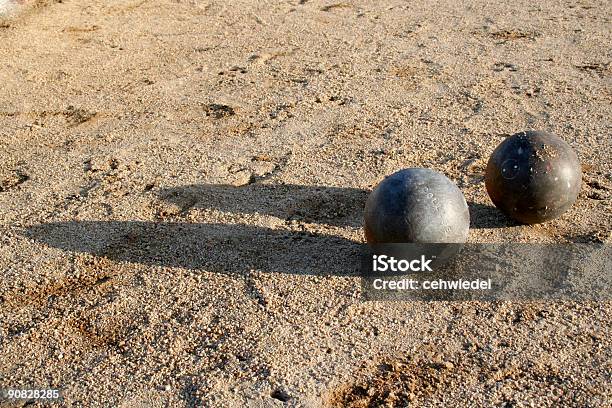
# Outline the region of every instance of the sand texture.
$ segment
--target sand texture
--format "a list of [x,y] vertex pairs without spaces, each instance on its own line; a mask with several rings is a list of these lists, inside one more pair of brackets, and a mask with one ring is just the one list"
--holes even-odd
[[[471,212],[470,242],[609,242],[612,229],[611,55],[611,7],[608,1],[577,0],[511,1],[346,1],[55,0],[0,2],[0,126],[0,387],[54,387],[64,390],[61,406],[176,407],[326,407],[535,406],[611,407],[611,302],[362,302],[358,274],[363,208],[368,192],[386,175],[405,167],[430,167],[448,175],[464,192]],[[484,170],[489,154],[506,136],[529,128],[554,132],[575,148],[583,167],[583,185],[577,203],[559,219],[533,226],[516,225],[493,207],[484,189]]]

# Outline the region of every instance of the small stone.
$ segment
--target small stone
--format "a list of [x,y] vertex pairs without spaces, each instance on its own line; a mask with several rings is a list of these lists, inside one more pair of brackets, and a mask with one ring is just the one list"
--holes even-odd
[[232,185],[237,186],[242,186],[246,185],[251,184],[254,179],[254,175],[249,171],[245,169],[246,170],[243,170],[233,174],[233,179],[231,182]]

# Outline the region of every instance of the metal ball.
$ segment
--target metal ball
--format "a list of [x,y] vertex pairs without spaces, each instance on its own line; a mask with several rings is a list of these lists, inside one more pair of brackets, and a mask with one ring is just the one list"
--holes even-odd
[[468,206],[462,193],[456,185],[444,175],[429,169],[419,168],[410,168],[396,172],[380,182],[368,197],[365,208],[365,233],[367,242],[371,245],[383,243],[464,243],[467,239],[470,223]]
[[529,224],[541,223],[558,217],[571,207],[576,200],[580,190],[582,177],[581,168],[577,155],[567,143],[553,134],[539,131],[528,131],[519,133],[507,138],[494,150],[487,165],[485,181],[487,191],[495,206],[512,218],[522,223]]

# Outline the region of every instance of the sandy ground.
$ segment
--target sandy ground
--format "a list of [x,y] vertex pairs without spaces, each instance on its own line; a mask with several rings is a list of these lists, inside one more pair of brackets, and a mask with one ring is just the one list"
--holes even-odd
[[[610,242],[612,177],[610,129],[612,12],[609,1],[367,1],[345,2],[305,0],[277,1],[51,0],[24,2],[16,12],[11,1],[0,0],[9,10],[0,21],[0,387],[53,387],[63,389],[65,406],[350,407],[382,406],[554,406],[611,407],[611,302],[361,302],[357,272],[363,205],[369,190],[386,175],[404,167],[430,167],[445,173],[463,189],[473,218],[470,242]],[[558,220],[535,226],[516,225],[493,208],[484,190],[483,171],[488,155],[505,136],[526,129],[552,130],[574,147],[583,163],[584,183],[578,202]]]

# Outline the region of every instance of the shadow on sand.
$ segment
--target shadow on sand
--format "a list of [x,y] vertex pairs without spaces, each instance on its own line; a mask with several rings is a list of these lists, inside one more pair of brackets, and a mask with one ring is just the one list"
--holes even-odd
[[193,208],[213,209],[225,212],[245,214],[264,214],[286,220],[292,220],[337,226],[348,226],[358,228],[362,225],[364,207],[369,192],[363,189],[320,186],[311,186],[288,184],[254,184],[238,187],[227,185],[216,185],[208,184],[190,185],[173,188],[162,189],[159,194],[160,198],[184,209]]
[[[338,236],[241,225],[169,222],[123,221],[70,221],[37,225],[28,228],[26,233],[28,237],[60,249],[106,257],[113,260],[161,266],[208,270],[221,273],[243,273],[254,269],[280,273],[319,275],[353,275],[359,272],[361,244]],[[223,185],[192,185],[162,190],[159,197],[186,210],[193,208],[204,208],[237,213],[257,213],[270,215],[287,220],[294,220],[338,226],[360,227],[367,191],[361,189],[313,186],[252,184],[242,187]],[[472,228],[497,228],[513,225],[493,207],[470,203]]]
[[[369,191],[364,189],[284,184],[273,185],[253,184],[242,187],[223,185],[199,184],[166,189],[161,190],[159,197],[184,209],[195,207],[234,213],[264,214],[287,220],[295,220],[337,226],[361,227],[363,222],[363,212]],[[487,229],[502,228],[520,225],[506,216],[493,206],[473,202],[468,202],[472,229]]]
[[54,247],[73,252],[89,253],[114,260],[169,267],[179,267],[191,269],[203,269],[221,273],[247,272],[253,269],[282,273],[320,275],[348,275],[358,273],[360,244],[340,237],[282,230],[275,230],[244,225],[198,224],[167,222],[154,222],[86,221],[50,223],[29,227],[27,233],[28,237]]
[[522,225],[506,216],[499,210],[495,207],[490,205],[485,205],[473,202],[469,202],[468,204],[470,212],[470,229],[491,229],[512,227]]

